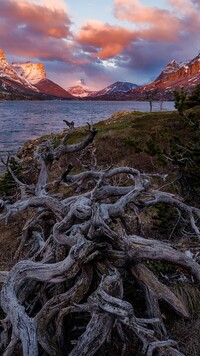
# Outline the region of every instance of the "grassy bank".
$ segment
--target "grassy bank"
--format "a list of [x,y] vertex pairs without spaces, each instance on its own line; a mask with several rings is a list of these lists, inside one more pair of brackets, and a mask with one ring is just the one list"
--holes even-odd
[[[105,170],[117,166],[131,166],[143,172],[152,174],[161,173],[167,175],[164,182],[159,179],[152,184],[152,188],[168,191],[176,195],[182,196],[182,200],[199,207],[199,128],[198,124],[199,118],[199,109],[195,108],[196,121],[188,120],[179,116],[177,112],[164,112],[150,113],[134,112],[130,113],[124,112],[117,113],[107,120],[94,125],[98,131],[94,141],[84,152],[67,155],[54,163],[50,179],[50,183],[62,173],[70,162],[74,167],[72,173],[87,169]],[[200,311],[199,292],[198,286],[193,286],[190,279],[185,285],[177,279],[177,274],[187,278],[187,272],[176,265],[172,267],[164,261],[158,262],[146,261],[147,265],[160,278],[173,289],[177,295],[186,300],[191,312],[192,318],[188,320],[170,315],[167,307],[163,304],[163,313],[171,337],[180,340],[181,351],[188,355],[199,355],[200,349],[198,336],[199,328],[199,319],[198,315]],[[189,229],[186,217],[174,206],[166,207],[158,204],[149,209],[147,214],[140,201],[134,206],[142,211],[140,218],[143,223],[141,229],[138,233],[149,238],[159,239],[172,244],[183,252],[188,250],[192,253],[200,253],[198,239],[188,233]],[[18,245],[18,239],[22,233],[21,228],[32,214],[32,211],[26,211],[9,220],[9,225],[5,226],[4,222],[0,223],[1,234],[0,245],[0,270],[9,270],[16,261],[13,260],[14,253]],[[36,183],[40,168],[34,156],[34,150],[38,144],[45,140],[52,140],[55,148],[66,133],[42,137],[36,140],[27,142],[19,151],[20,164],[13,160],[13,168],[21,181]],[[19,193],[10,175],[6,174],[0,181],[1,196],[11,202],[19,200]],[[67,143],[70,144],[82,141],[87,134],[88,127],[76,128],[74,133]],[[62,188],[66,197],[70,194],[70,186],[60,187],[50,184],[49,191],[59,197]],[[130,178],[121,174],[113,179],[113,185],[130,185]],[[138,303],[142,310],[141,300],[138,295]],[[192,340],[186,344],[185,340],[188,336]],[[80,193],[80,186],[77,186],[76,194]],[[193,338],[189,336],[193,329]],[[146,190],[144,190],[144,199],[148,199],[145,195]],[[136,292],[140,291],[136,285]],[[171,275],[175,282],[171,281]]]
[[[165,189],[174,193],[183,195],[186,200],[193,201],[193,192],[191,189],[187,190],[187,182],[183,182],[183,173],[189,174],[190,180],[194,179],[196,172],[198,173],[199,165],[195,166],[185,159],[186,165],[177,166],[175,159],[172,155],[175,142],[179,145],[184,144],[190,148],[197,131],[191,126],[186,125],[176,111],[171,112],[154,112],[150,113],[138,112],[118,112],[107,120],[94,124],[98,131],[91,148],[86,150],[85,154],[80,157],[76,155],[68,155],[62,158],[59,163],[54,166],[51,175],[52,180],[71,162],[74,166],[73,173],[81,170],[80,158],[86,167],[89,167],[91,163],[91,152],[95,153],[97,163],[97,169],[104,169],[113,166],[131,166],[145,173],[158,173],[167,174],[165,185]],[[21,149],[19,154],[22,163],[20,166],[16,165],[17,174],[28,183],[35,182],[39,171],[34,156],[34,150],[37,145],[44,140],[49,139],[53,139],[55,147],[59,143],[63,136],[65,131],[56,135],[51,135],[42,137],[36,140],[26,142]],[[17,229],[13,229],[12,234],[1,222],[1,230],[3,233],[1,236],[1,251],[3,258],[11,260],[12,251],[8,251],[7,247],[12,245],[13,235]],[[10,175],[7,173],[0,178],[0,193],[2,197],[10,197],[16,194],[16,190],[15,185]],[[75,129],[74,133],[67,143],[69,144],[79,142],[86,136],[87,127],[80,127]],[[199,180],[197,175],[197,182],[194,180],[195,197],[199,190]],[[199,107],[195,110],[199,116]],[[5,253],[9,255],[5,258]],[[177,154],[182,155],[179,151]],[[195,175],[191,178],[191,174]],[[6,237],[4,242],[4,234]]]

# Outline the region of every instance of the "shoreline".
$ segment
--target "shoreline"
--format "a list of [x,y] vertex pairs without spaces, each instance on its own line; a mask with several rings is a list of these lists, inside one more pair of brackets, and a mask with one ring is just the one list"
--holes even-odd
[[[65,128],[63,125],[63,120],[74,121],[76,127],[84,126],[88,122],[92,125],[108,119],[117,113],[126,111],[131,112],[136,111],[149,112],[149,101],[143,101],[140,102],[136,101],[100,101],[65,101],[65,102],[46,100],[48,101],[7,101],[1,102],[1,117],[2,130],[0,146],[1,153],[4,157],[7,152],[12,152],[12,154],[16,154],[17,150],[28,140],[36,139],[36,138],[53,133],[60,133]],[[173,102],[164,102],[162,111],[174,111]],[[160,103],[156,102],[153,105],[153,112],[157,112],[160,111]]]

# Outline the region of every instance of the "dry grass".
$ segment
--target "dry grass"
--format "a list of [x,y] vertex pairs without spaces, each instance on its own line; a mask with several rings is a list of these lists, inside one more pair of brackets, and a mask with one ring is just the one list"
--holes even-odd
[[[168,144],[169,134],[173,135],[175,134],[184,140],[188,140],[190,132],[182,125],[176,112],[144,113],[134,112],[132,113],[118,113],[107,120],[94,125],[98,129],[98,133],[93,144],[96,149],[96,154],[99,167],[104,168],[111,166],[131,166],[145,172],[154,173],[156,172],[163,173],[169,172],[169,177],[166,184],[173,180],[176,173],[175,168],[169,164],[165,166],[159,163],[155,157],[144,152],[136,153],[136,148],[130,143],[136,141],[143,148],[151,135],[153,134],[156,142],[164,147]],[[174,319],[174,313],[169,325],[169,330],[172,337],[176,339],[179,343],[181,351],[187,356],[200,356],[200,342],[199,338],[200,322],[200,292],[197,287],[174,285],[174,292],[189,306],[192,314],[192,319],[187,321],[178,317]],[[0,270],[9,270],[12,266],[14,262],[13,257],[19,242],[18,238],[21,233],[21,228],[24,224],[27,213],[24,213],[10,219],[7,226],[4,222],[0,222]],[[31,168],[32,157],[35,146],[45,138],[42,138],[38,140],[26,143],[21,152],[21,156],[24,160],[24,167],[28,179],[32,179],[37,172],[36,167]],[[75,167],[75,173],[81,169],[75,154],[62,159],[61,165],[65,166],[71,161]],[[78,142],[86,136],[86,127],[76,129],[75,134],[69,141],[69,143]],[[51,179],[55,178],[58,171],[56,164],[51,174]],[[89,151],[84,158],[86,163],[90,161],[91,157]],[[55,136],[55,142],[59,142],[64,133]],[[150,222],[146,220],[147,225],[150,226]],[[155,236],[155,230],[151,237]],[[172,185],[167,188],[172,189]],[[50,138],[46,135],[45,139]]]

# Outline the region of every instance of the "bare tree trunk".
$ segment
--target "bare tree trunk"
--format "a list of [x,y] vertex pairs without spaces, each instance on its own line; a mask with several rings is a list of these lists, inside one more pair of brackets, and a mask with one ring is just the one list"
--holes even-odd
[[[69,129],[58,147],[54,147],[53,142],[48,141],[37,147],[35,155],[40,169],[37,182],[32,190],[32,197],[26,194],[27,183],[23,183],[13,174],[8,160],[6,164],[21,192],[20,199],[12,203],[1,199],[1,212],[0,219],[9,222],[10,217],[31,209],[31,213],[22,229],[21,242],[14,257],[20,259],[9,272],[0,271],[0,281],[3,285],[1,293],[1,307],[6,316],[2,321],[1,344],[0,348],[4,356],[12,355],[21,344],[24,356],[51,355],[92,356],[106,347],[115,349],[116,346],[131,355],[135,352],[131,345],[131,338],[138,340],[139,354],[150,356],[156,351],[158,355],[182,355],[175,340],[169,339],[160,301],[166,302],[169,308],[181,318],[190,318],[190,310],[170,288],[170,280],[166,286],[153,269],[155,262],[167,263],[175,268],[181,268],[186,272],[191,284],[200,285],[200,268],[199,263],[174,247],[172,242],[165,242],[138,234],[138,225],[142,232],[150,210],[158,203],[174,207],[183,215],[191,232],[200,238],[200,208],[188,205],[178,197],[156,189],[155,182],[152,188],[154,177],[161,180],[167,178],[162,175],[148,175],[130,167],[120,167],[103,170],[93,169],[71,174],[72,166],[69,164],[59,177],[49,182],[49,175],[53,163],[63,155],[85,149],[93,140],[97,131],[90,128],[87,137],[80,143],[68,145],[68,140],[74,132],[74,124],[66,121]],[[144,317],[137,317],[138,300],[133,292],[138,284],[145,302],[143,306]],[[54,194],[49,193],[49,186],[54,186]],[[81,193],[76,192],[76,186],[82,187]],[[28,253],[26,247],[27,242],[32,246]],[[131,290],[131,298],[127,297],[127,289]],[[116,184],[116,177],[120,177],[120,184]]]

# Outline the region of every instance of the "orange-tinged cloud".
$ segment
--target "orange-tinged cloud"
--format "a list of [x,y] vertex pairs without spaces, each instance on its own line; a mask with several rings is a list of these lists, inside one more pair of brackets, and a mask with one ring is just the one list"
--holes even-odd
[[76,49],[76,43],[72,43],[73,37],[71,30],[71,21],[68,14],[62,9],[50,8],[23,0],[0,0],[0,41],[1,47],[7,54],[11,54],[16,56],[25,57],[28,61],[32,58],[51,61],[56,60],[70,64],[76,62],[76,58],[74,58],[74,53]]
[[41,5],[48,8],[55,10],[55,9],[60,10],[64,10],[66,13],[68,10],[68,8],[66,2],[63,0],[40,0],[40,5]]
[[[45,66],[48,76],[48,68],[52,68],[61,73],[60,78],[79,72],[78,77],[103,78],[112,82],[112,73],[115,73],[115,80],[120,80],[119,73],[122,73],[122,81],[125,77],[123,73],[129,73],[128,81],[135,81],[134,72],[140,80],[139,84],[147,74],[152,76],[153,71],[162,69],[171,59],[182,60],[191,58],[199,46],[199,38],[200,18],[199,14],[200,0],[166,0],[169,9],[162,9],[156,6],[144,5],[144,0],[113,0],[113,9],[118,25],[113,25],[90,19],[84,24],[78,33],[72,33],[72,23],[66,5],[66,0],[0,0],[0,45],[6,54],[14,55],[29,60],[45,61]],[[160,73],[156,72],[156,76]]]
[[14,0],[1,0],[0,14],[0,18],[6,18],[10,23],[11,27],[18,27],[22,26],[26,29],[26,33],[50,36],[58,38],[62,38],[71,35],[69,27],[70,27],[71,23],[69,16],[62,10],[57,10],[38,5],[21,0],[18,1]]
[[119,26],[112,26],[106,23],[101,23],[100,21],[92,20],[86,23],[82,28],[79,34],[76,38],[81,45],[90,47],[88,51],[102,59],[110,58],[117,55],[133,41],[136,36],[134,32],[130,30],[123,28]]
[[[186,15],[190,15],[196,11],[195,6],[194,8],[195,2],[196,1],[186,0],[168,0],[168,3],[172,8],[179,16],[183,14]],[[196,3],[198,2],[197,0]]]
[[[155,40],[162,39],[172,39],[176,32],[180,30],[181,26],[179,18],[169,11],[164,9],[160,9],[155,7],[151,7],[143,5],[139,0],[125,0],[127,1],[119,0],[115,0],[114,5],[114,13],[117,18],[121,20],[126,20],[140,27],[140,31],[144,30],[145,37],[149,37],[147,35],[148,29],[150,32],[150,38],[152,38],[152,34],[155,35]],[[152,29],[156,29],[156,31],[151,32]]]
[[200,19],[197,8],[200,4],[200,0],[168,0],[167,2],[170,7],[171,5],[171,10],[157,8],[144,5],[140,0],[114,0],[114,13],[117,19],[129,21],[139,32],[141,40],[162,41],[175,43],[179,44],[181,39],[185,36],[193,32],[197,32],[200,24]]
[[143,5],[139,0],[115,0],[114,3],[114,12],[116,17],[121,20],[127,20],[138,24],[139,23],[152,24],[155,20],[156,19],[158,20],[161,15],[162,19],[167,13],[167,11],[165,10],[159,9],[155,7],[151,7]]

